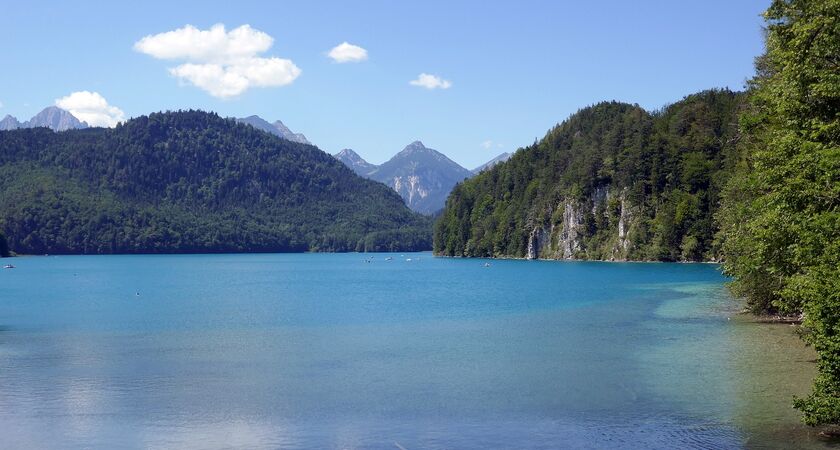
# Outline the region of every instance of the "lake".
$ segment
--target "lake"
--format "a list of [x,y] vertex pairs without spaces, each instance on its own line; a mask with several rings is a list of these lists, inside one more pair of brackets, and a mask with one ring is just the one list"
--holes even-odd
[[668,448],[815,447],[829,445],[801,424],[790,405],[793,394],[805,395],[814,372],[813,354],[798,341],[789,326],[755,324],[737,314],[740,305],[728,296],[718,266],[706,264],[620,263],[490,260],[434,258],[427,253],[405,254],[310,254],[75,256],[22,257],[11,260],[18,268],[0,271],[0,434],[3,448],[310,448]]

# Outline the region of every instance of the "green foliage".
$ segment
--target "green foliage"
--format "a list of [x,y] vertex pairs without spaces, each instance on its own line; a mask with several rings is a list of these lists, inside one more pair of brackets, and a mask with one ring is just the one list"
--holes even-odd
[[727,187],[719,217],[726,272],[735,278],[733,290],[745,297],[754,311],[775,313],[804,313],[805,339],[817,349],[819,374],[811,396],[796,401],[796,406],[804,412],[804,421],[810,425],[840,424],[840,67],[840,0],[775,0],[765,14],[767,22],[766,54],[757,60],[757,75],[751,83],[749,107],[741,120],[745,136],[738,173]]
[[121,253],[342,251],[386,249],[405,251],[431,248],[431,221],[408,210],[398,195],[385,186],[358,177],[337,160],[314,147],[287,141],[213,114],[195,111],[152,114],[134,119],[111,129],[87,129],[57,133],[41,128],[0,132],[0,209],[4,215],[3,228],[11,246],[17,253]]
[[0,235],[0,257],[7,257],[10,255],[10,251],[5,237],[1,232]]
[[[529,234],[534,228],[555,229],[552,239],[556,242],[567,204],[580,211],[582,223],[581,250],[574,257],[589,259],[607,259],[617,256],[632,259],[669,260],[704,260],[716,257],[714,235],[717,230],[713,219],[721,189],[737,161],[738,118],[744,95],[722,90],[712,90],[690,96],[658,112],[649,113],[635,105],[607,102],[581,110],[553,129],[540,141],[515,153],[511,159],[461,184],[454,189],[436,225],[434,243],[437,254],[465,256],[526,256]],[[618,197],[624,197],[628,212],[631,248],[626,251],[617,247],[621,203]]]

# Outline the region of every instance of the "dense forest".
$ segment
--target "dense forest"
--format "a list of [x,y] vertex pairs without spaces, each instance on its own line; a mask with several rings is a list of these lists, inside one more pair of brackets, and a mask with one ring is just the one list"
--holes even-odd
[[757,75],[749,84],[749,103],[741,118],[743,158],[723,195],[721,211],[718,216],[725,272],[734,277],[733,291],[746,298],[753,311],[777,314],[803,315],[803,338],[817,350],[819,373],[810,396],[796,400],[795,405],[804,412],[805,422],[812,425],[840,424],[840,2],[836,0],[775,0],[765,14],[767,23],[766,54],[757,60]]
[[334,158],[313,146],[291,142],[211,113],[186,111],[152,114],[127,121],[113,129],[94,128],[56,133],[44,127],[0,132],[0,226],[12,251],[25,254],[56,253],[261,252],[419,250],[431,248],[431,220],[410,211],[397,194],[383,185],[359,177]]
[[570,259],[649,260],[708,260],[718,258],[714,218],[722,189],[738,160],[738,116],[744,102],[744,95],[724,90],[712,90],[692,95],[659,111],[649,113],[636,105],[614,102],[605,102],[581,110],[548,132],[542,140],[517,152],[508,160],[457,186],[451,194],[435,230],[435,250],[437,254],[456,256],[489,256]]
[[0,257],[6,257],[10,255],[10,251],[5,237],[1,232],[0,235]]

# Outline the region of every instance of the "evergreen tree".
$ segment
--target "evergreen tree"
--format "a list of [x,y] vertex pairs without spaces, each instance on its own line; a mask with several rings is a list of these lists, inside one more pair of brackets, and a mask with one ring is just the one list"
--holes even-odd
[[10,252],[5,236],[1,233],[0,234],[0,257],[5,257],[9,256]]

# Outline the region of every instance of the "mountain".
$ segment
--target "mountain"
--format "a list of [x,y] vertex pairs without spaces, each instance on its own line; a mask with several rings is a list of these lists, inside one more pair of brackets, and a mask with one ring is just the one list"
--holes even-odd
[[483,172],[453,189],[435,226],[434,244],[436,255],[487,256],[568,259],[696,261],[719,259],[719,251],[714,240],[718,227],[715,217],[722,189],[740,159],[736,146],[739,140],[738,117],[744,103],[744,95],[726,90],[712,90],[689,96],[661,111],[650,113],[636,105],[614,102],[605,102],[581,110],[553,129],[539,142],[516,152],[508,161]]
[[367,177],[379,167],[370,163],[369,163],[351,149],[344,149],[333,156],[359,175]]
[[11,130],[21,128],[22,124],[18,120],[18,119],[10,115],[6,115],[0,122],[0,131],[7,130]]
[[42,128],[0,131],[0,230],[15,253],[131,253],[421,250],[431,248],[431,220],[409,210],[396,193],[381,184],[359,177],[329,155],[312,146],[288,141],[211,113],[196,111],[179,111],[140,116],[112,128],[92,128],[58,133]]
[[398,192],[412,210],[428,215],[436,213],[443,208],[446,197],[456,184],[487,168],[506,160],[511,156],[508,152],[502,154],[473,171],[467,170],[436,150],[427,148],[419,141],[414,141],[385,163],[379,166],[369,163],[351,149],[344,149],[333,156],[360,175],[386,184]]
[[87,123],[80,121],[69,112],[55,106],[51,106],[44,109],[28,121],[25,126],[26,128],[41,127],[49,128],[55,131],[63,131],[71,129],[79,129],[88,127]]
[[270,133],[290,141],[305,144],[312,145],[302,133],[294,133],[279,120],[276,121],[272,124],[256,115],[253,115],[248,117],[236,119],[237,122],[248,124],[256,128]]
[[512,156],[511,153],[504,152],[489,161],[474,169],[471,171],[475,174],[478,174],[485,170],[489,169],[498,164],[502,162],[506,161]]
[[377,167],[368,177],[392,187],[412,210],[425,214],[431,214],[441,209],[449,192],[458,183],[472,176],[472,172],[462,167],[437,151],[426,147],[419,141],[415,141],[407,146],[388,161]]
[[88,124],[79,120],[69,112],[60,108],[53,106],[45,108],[26,122],[21,123],[14,117],[8,114],[0,123],[0,131],[5,130],[11,130],[21,128],[45,127],[57,131],[63,131],[71,129],[80,129],[87,128]]
[[387,162],[380,166],[369,163],[351,149],[344,149],[333,156],[360,175],[387,184],[400,194],[411,209],[429,215],[439,212],[443,208],[446,197],[455,184],[469,177],[510,158],[511,153],[503,153],[472,171],[467,170],[435,150],[427,148],[419,141],[415,141]]

